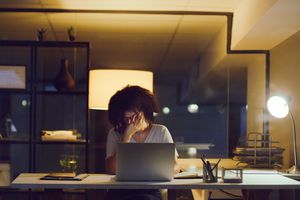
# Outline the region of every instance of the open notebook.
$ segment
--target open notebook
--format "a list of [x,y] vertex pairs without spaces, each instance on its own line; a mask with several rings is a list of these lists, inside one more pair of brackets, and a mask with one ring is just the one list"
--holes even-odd
[[83,174],[67,173],[50,173],[46,175],[41,178],[41,180],[63,180],[76,181],[80,181],[87,177],[89,175],[87,174]]
[[199,171],[200,172],[195,171],[197,172],[184,171],[179,173],[178,173],[174,175],[174,178],[177,179],[183,179],[198,178],[203,178],[203,173]]

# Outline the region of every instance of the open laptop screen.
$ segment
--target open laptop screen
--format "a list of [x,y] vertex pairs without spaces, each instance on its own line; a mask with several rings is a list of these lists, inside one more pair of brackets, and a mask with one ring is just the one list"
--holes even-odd
[[171,143],[119,143],[117,147],[117,162],[116,179],[119,181],[168,181],[173,179],[174,170],[175,148],[175,144]]

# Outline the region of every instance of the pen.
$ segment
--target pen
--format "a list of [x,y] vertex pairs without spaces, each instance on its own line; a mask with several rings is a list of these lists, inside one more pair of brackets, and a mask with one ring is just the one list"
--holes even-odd
[[201,159],[205,167],[206,167],[206,162],[202,156]]
[[214,181],[215,177],[212,171],[211,165],[209,161],[207,161],[207,163],[206,168],[209,176],[212,181],[213,179]]
[[212,172],[215,168],[215,166],[216,168],[221,160],[220,158],[218,161],[212,169]]

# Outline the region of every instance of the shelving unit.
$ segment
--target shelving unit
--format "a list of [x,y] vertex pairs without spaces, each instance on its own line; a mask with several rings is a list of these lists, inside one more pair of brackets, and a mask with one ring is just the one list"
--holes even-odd
[[[235,156],[233,158],[234,160],[239,161],[239,164],[242,164],[247,167],[254,168],[270,168],[281,169],[283,160],[282,154],[284,149],[278,146],[279,141],[274,141],[269,137],[269,133],[250,132],[246,141],[243,141],[244,144],[235,148],[234,152]],[[268,138],[267,140],[263,138]]]
[[[89,42],[67,42],[45,41],[16,41],[2,40],[0,43],[0,65],[18,65],[25,66],[26,70],[26,89],[22,90],[0,89],[0,123],[2,127],[0,131],[4,137],[0,139],[0,161],[5,162],[10,164],[10,170],[11,180],[16,177],[19,173],[32,172],[53,172],[61,170],[59,163],[60,157],[68,155],[76,157],[78,168],[78,173],[89,172],[89,142],[88,101],[88,74],[89,68],[90,46]],[[53,85],[53,81],[60,67],[60,59],[67,58],[70,62],[71,71],[76,83],[75,89],[69,91],[56,91]],[[75,141],[42,141],[40,135],[41,130],[70,130],[75,128],[81,135],[79,139]],[[7,135],[5,132],[5,120],[9,116],[18,131],[13,135]],[[5,191],[5,186],[0,188]]]

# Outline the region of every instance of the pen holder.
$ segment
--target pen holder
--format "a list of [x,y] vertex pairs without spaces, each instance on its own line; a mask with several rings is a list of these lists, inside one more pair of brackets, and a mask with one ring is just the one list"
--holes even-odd
[[208,183],[214,183],[218,182],[218,166],[215,165],[217,164],[213,164],[213,163],[209,165],[206,164],[205,166],[203,163],[203,182]]

